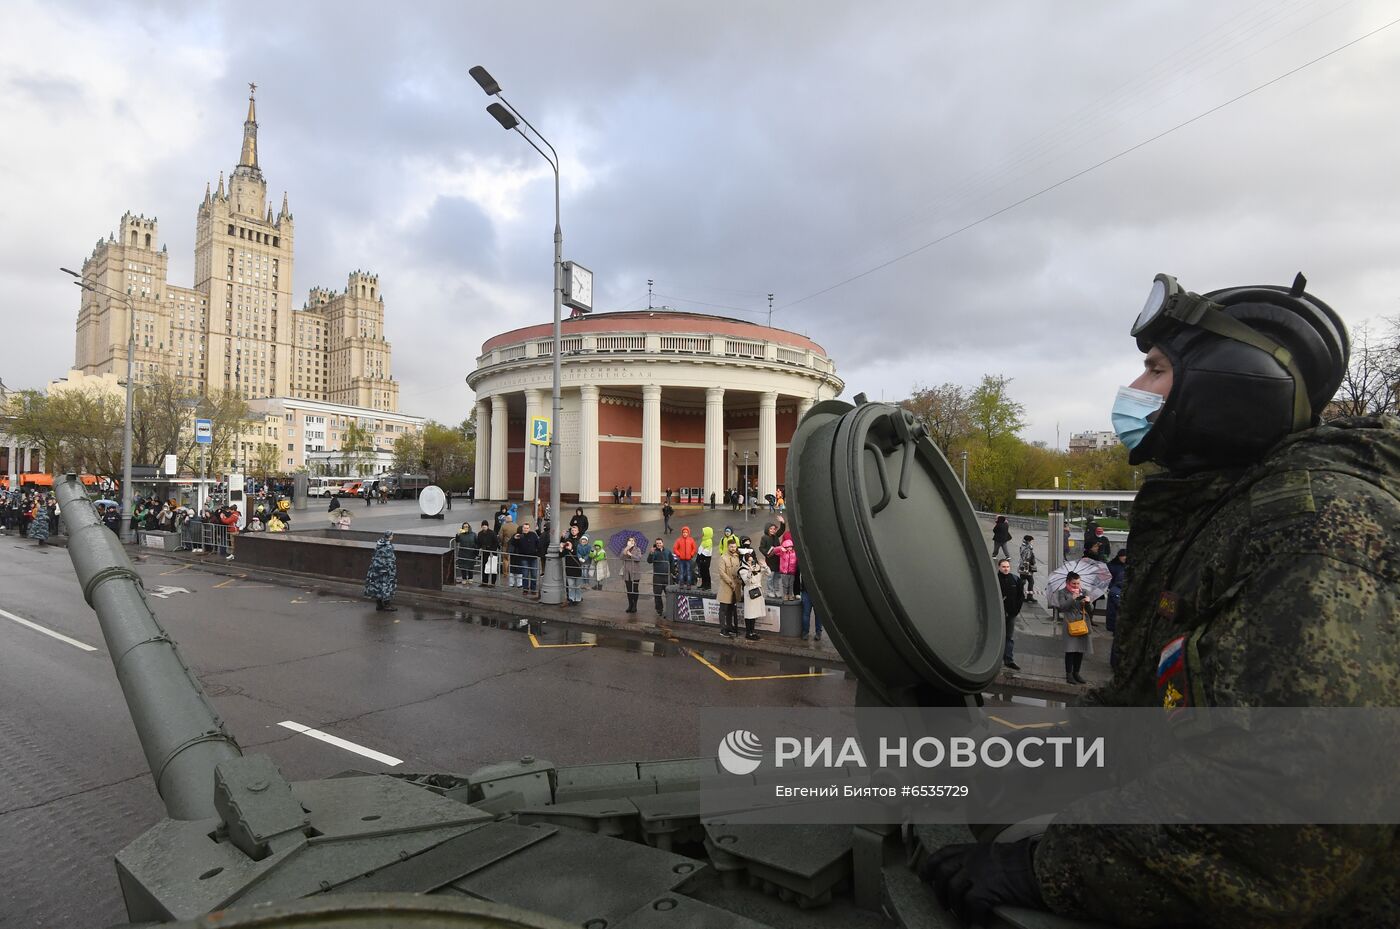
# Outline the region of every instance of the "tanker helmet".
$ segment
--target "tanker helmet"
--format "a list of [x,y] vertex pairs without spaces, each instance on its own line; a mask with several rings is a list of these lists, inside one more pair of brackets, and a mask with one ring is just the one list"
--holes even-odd
[[1170,275],[1158,275],[1147,303],[1131,330],[1144,353],[1156,345],[1169,359],[1173,368],[1173,386],[1151,429],[1129,456],[1131,464],[1154,460],[1173,470],[1186,471],[1245,465],[1254,461],[1285,436],[1317,424],[1320,412],[1339,387],[1349,359],[1349,338],[1341,318],[1324,302],[1305,291],[1306,279],[1299,273],[1291,287],[1262,285],[1227,288],[1200,295],[1182,291]]

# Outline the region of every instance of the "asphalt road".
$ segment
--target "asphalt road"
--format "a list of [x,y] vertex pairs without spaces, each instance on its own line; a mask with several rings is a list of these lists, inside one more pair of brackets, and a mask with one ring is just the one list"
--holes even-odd
[[[700,653],[666,643],[597,635],[556,624],[524,630],[512,617],[412,610],[379,614],[368,602],[320,596],[307,590],[215,575],[154,557],[137,564],[157,612],[245,751],[265,752],[294,780],[323,777],[348,769],[463,772],[528,753],[561,764],[708,755],[695,736],[694,713],[701,706],[851,705],[854,681],[803,660],[776,660],[717,649]],[[162,811],[107,654],[96,617],[85,605],[65,550],[0,536],[0,867],[0,926],[102,926],[125,919],[111,858],[115,852],[161,817]],[[285,728],[283,721],[317,729],[371,752],[401,761],[396,765]],[[401,516],[396,507],[374,508],[375,516]]]

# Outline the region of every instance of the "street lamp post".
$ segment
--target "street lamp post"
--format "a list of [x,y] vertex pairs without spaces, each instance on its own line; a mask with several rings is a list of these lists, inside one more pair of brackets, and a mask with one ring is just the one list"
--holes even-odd
[[122,301],[126,306],[128,314],[128,329],[123,446],[121,510],[119,537],[124,544],[132,541],[131,522],[133,517],[132,472],[134,365],[135,335],[134,322],[134,304],[128,295],[99,283],[85,279],[78,272],[65,268],[59,268],[65,273],[77,279],[74,283],[82,289],[95,293],[102,293]]
[[[505,130],[513,129],[550,164],[554,175],[554,197],[555,213],[554,246],[553,344],[552,417],[549,448],[552,472],[550,482],[550,507],[551,521],[561,519],[560,484],[558,470],[560,466],[559,427],[561,412],[561,315],[563,280],[562,267],[562,236],[560,216],[560,173],[557,153],[551,144],[502,96],[500,86],[482,66],[475,66],[468,71],[486,94],[499,100],[486,108]],[[559,605],[563,599],[564,580],[557,532],[551,524],[540,586],[540,603]],[[519,127],[523,124],[549,149],[549,154]]]
[[[1066,500],[1066,511],[1068,520],[1072,520],[1073,514],[1073,500],[1070,498]],[[1072,491],[1072,480],[1073,472],[1067,469],[1066,474],[1066,489]]]
[[966,494],[967,481],[968,452],[964,450],[961,452],[962,474],[962,486]]

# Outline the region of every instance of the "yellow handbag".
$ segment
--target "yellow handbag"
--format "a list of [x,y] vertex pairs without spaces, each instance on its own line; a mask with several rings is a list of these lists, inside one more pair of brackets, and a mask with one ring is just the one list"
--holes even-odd
[[1069,635],[1075,637],[1086,636],[1089,632],[1089,623],[1082,617],[1067,621],[1066,629]]

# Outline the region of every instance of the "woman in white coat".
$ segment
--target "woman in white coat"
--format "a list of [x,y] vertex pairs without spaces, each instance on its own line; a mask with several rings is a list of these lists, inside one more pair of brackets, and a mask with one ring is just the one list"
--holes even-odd
[[768,578],[771,572],[768,566],[756,556],[752,548],[740,549],[740,561],[739,576],[742,588],[743,612],[747,640],[757,640],[761,637],[754,631],[756,620],[766,615],[767,606],[764,594]]

